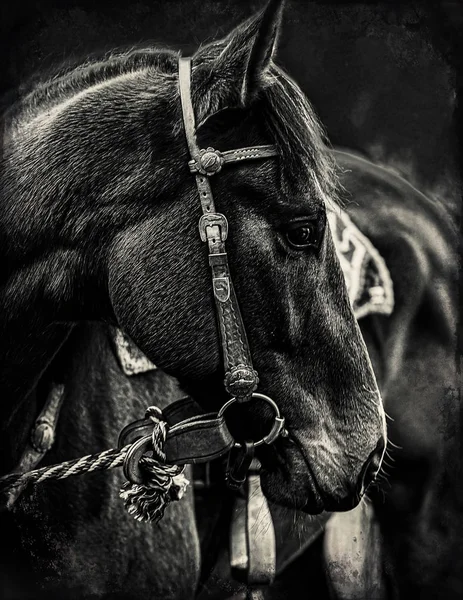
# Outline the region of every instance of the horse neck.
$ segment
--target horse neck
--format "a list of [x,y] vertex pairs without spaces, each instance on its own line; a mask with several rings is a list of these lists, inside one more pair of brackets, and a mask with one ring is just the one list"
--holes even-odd
[[[38,183],[32,165],[29,184],[38,188],[37,193],[29,197],[22,187],[23,183],[17,183],[14,171],[9,171],[11,164],[5,159],[1,180],[2,194],[0,209],[0,260],[3,267],[0,272],[0,413],[1,423],[8,422],[8,418],[35,387],[42,374],[72,329],[72,323],[81,320],[99,318],[89,306],[107,307],[94,292],[95,287],[81,249],[66,247],[59,239],[59,210],[63,210],[63,205],[53,205],[54,218],[50,218],[51,208],[43,207]],[[88,290],[84,299],[82,289]]]
[[[24,99],[24,106],[12,110],[6,121],[0,181],[0,375],[0,417],[4,420],[2,405],[21,402],[34,388],[41,375],[67,336],[70,326],[57,324],[84,321],[116,321],[106,286],[107,278],[102,229],[109,226],[109,219],[103,223],[98,218],[86,190],[90,171],[102,178],[107,164],[92,170],[82,157],[78,160],[63,141],[58,151],[73,157],[65,164],[56,159],[56,144],[51,143],[61,134],[58,125],[47,117],[48,109],[75,95],[77,89],[83,92],[94,88],[92,72],[101,84],[105,79],[104,69],[96,66],[50,83],[45,94],[40,89],[30,96],[38,99]],[[64,132],[79,137],[82,132],[76,127]],[[106,102],[113,92],[111,86],[106,86]],[[78,202],[83,194],[87,202]],[[125,225],[125,212],[120,218]],[[135,80],[138,72],[129,76]],[[121,69],[114,67],[116,76]]]
[[[8,219],[13,212],[7,208],[3,212],[0,206],[0,231],[9,230],[2,240],[0,259],[4,266],[0,276],[0,413],[5,417],[5,405],[20,403],[33,389],[45,369],[68,334],[71,326],[62,324],[69,320],[64,310],[66,308],[62,289],[69,295],[72,288],[66,261],[67,252],[53,251],[51,239],[48,251],[37,248],[31,243],[25,252],[21,243],[16,243],[15,233],[20,240],[21,223],[18,223],[17,231]],[[15,222],[21,219],[15,218]]]

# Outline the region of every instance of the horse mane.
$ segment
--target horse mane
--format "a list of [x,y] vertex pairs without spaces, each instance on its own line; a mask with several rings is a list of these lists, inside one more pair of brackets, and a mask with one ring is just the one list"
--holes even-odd
[[17,90],[18,95],[15,102],[4,110],[3,117],[9,120],[29,119],[42,110],[65,100],[71,96],[84,90],[117,77],[145,69],[149,69],[159,76],[167,76],[175,74],[178,53],[164,48],[149,47],[124,49],[113,51],[104,55],[87,56],[73,64],[63,63],[39,74],[39,80],[35,74]]
[[[314,194],[325,198],[337,199],[338,186],[337,171],[324,130],[309,102],[294,81],[279,67],[272,62],[269,72],[259,95],[264,111],[264,120],[270,135],[280,152],[290,180],[305,180],[309,174]],[[73,65],[62,65],[48,74],[42,73],[39,81],[30,80],[18,90],[19,97],[3,114],[4,120],[12,125],[28,122],[45,110],[49,110],[82,91],[115,78],[145,70],[149,70],[161,92],[163,82],[170,83],[177,75],[178,52],[165,48],[152,47],[132,48],[110,52],[103,56],[88,57]],[[205,64],[211,59],[206,50],[216,51],[220,46],[214,41],[201,49],[201,57],[205,57]]]
[[297,179],[304,180],[308,175],[314,186],[314,193],[327,201],[339,201],[338,195],[339,187],[336,164],[324,129],[309,101],[294,81],[280,68],[276,65],[272,64],[270,68],[270,76],[272,84],[264,88],[263,93],[265,103],[268,107],[265,116],[275,144],[278,148],[288,172]]

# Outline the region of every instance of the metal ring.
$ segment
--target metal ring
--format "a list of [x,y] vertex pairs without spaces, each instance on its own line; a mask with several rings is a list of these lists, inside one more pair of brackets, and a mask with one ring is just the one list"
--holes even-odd
[[124,460],[123,467],[123,471],[126,478],[128,480],[132,483],[141,484],[144,482],[143,474],[139,466],[139,462],[141,458],[152,446],[151,434],[140,438],[134,442],[130,448],[129,448]]
[[[269,404],[273,409],[275,413],[274,422],[271,431],[264,437],[254,443],[254,447],[257,447],[263,444],[271,445],[282,433],[285,422],[285,418],[281,416],[278,406],[270,397],[260,393],[252,393],[251,397],[263,400]],[[232,405],[239,402],[234,396],[224,404],[217,414],[218,419],[222,417],[227,409]],[[234,447],[242,447],[241,443],[235,441]]]

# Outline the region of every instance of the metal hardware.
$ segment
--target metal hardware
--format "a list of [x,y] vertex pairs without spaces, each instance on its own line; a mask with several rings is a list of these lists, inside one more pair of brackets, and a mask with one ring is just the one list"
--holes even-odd
[[226,218],[223,214],[220,213],[202,214],[198,224],[201,239],[204,243],[208,241],[208,237],[206,229],[215,225],[219,227],[220,233],[220,241],[225,242],[228,236],[228,222]]
[[123,472],[126,479],[132,483],[143,484],[144,480],[143,473],[139,466],[140,458],[152,448],[152,434],[145,436],[135,441],[127,453],[123,465]]
[[[264,444],[269,445],[273,443],[279,436],[283,434],[285,421],[285,418],[281,416],[278,406],[271,398],[263,394],[257,393],[253,393],[251,396],[258,399],[263,400],[269,404],[273,409],[275,413],[274,422],[270,431],[268,434],[259,440],[254,442],[254,447],[258,447]],[[238,402],[237,398],[232,398],[224,404],[218,413],[217,418],[221,418],[229,407]],[[234,448],[241,447],[243,446],[240,442],[235,442]]]
[[230,297],[230,282],[229,277],[213,277],[213,290],[215,298],[220,302],[224,303],[228,301]]
[[225,376],[224,383],[225,388],[229,394],[240,402],[246,401],[251,399],[251,395],[257,388],[259,381],[259,379],[257,371],[246,365],[240,364],[228,371]]
[[211,176],[220,171],[223,165],[224,161],[222,153],[209,146],[207,149],[201,149],[199,153],[199,159],[195,160],[193,159],[188,162],[191,173],[200,173],[209,176]]

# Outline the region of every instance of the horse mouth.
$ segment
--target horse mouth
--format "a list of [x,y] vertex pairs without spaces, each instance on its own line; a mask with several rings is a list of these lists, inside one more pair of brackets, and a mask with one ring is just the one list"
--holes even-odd
[[[290,432],[288,437],[279,437],[271,445],[263,444],[256,448],[256,456],[262,465],[260,471],[263,492],[270,502],[284,507],[314,515],[319,514],[325,510],[323,495],[309,462],[296,436]],[[231,407],[227,414],[227,425],[234,438],[240,441],[247,439],[260,439],[269,433],[272,425],[274,416],[266,404],[262,406],[260,412],[256,414],[255,406],[241,405]],[[191,394],[201,406],[213,407],[217,400],[216,396],[210,400],[202,394]]]
[[271,446],[262,449],[258,454],[262,465],[261,476],[263,492],[270,501],[282,506],[314,515],[319,514],[325,509],[325,505],[322,493],[308,461],[299,445],[298,441],[291,435],[287,438],[281,439]]

